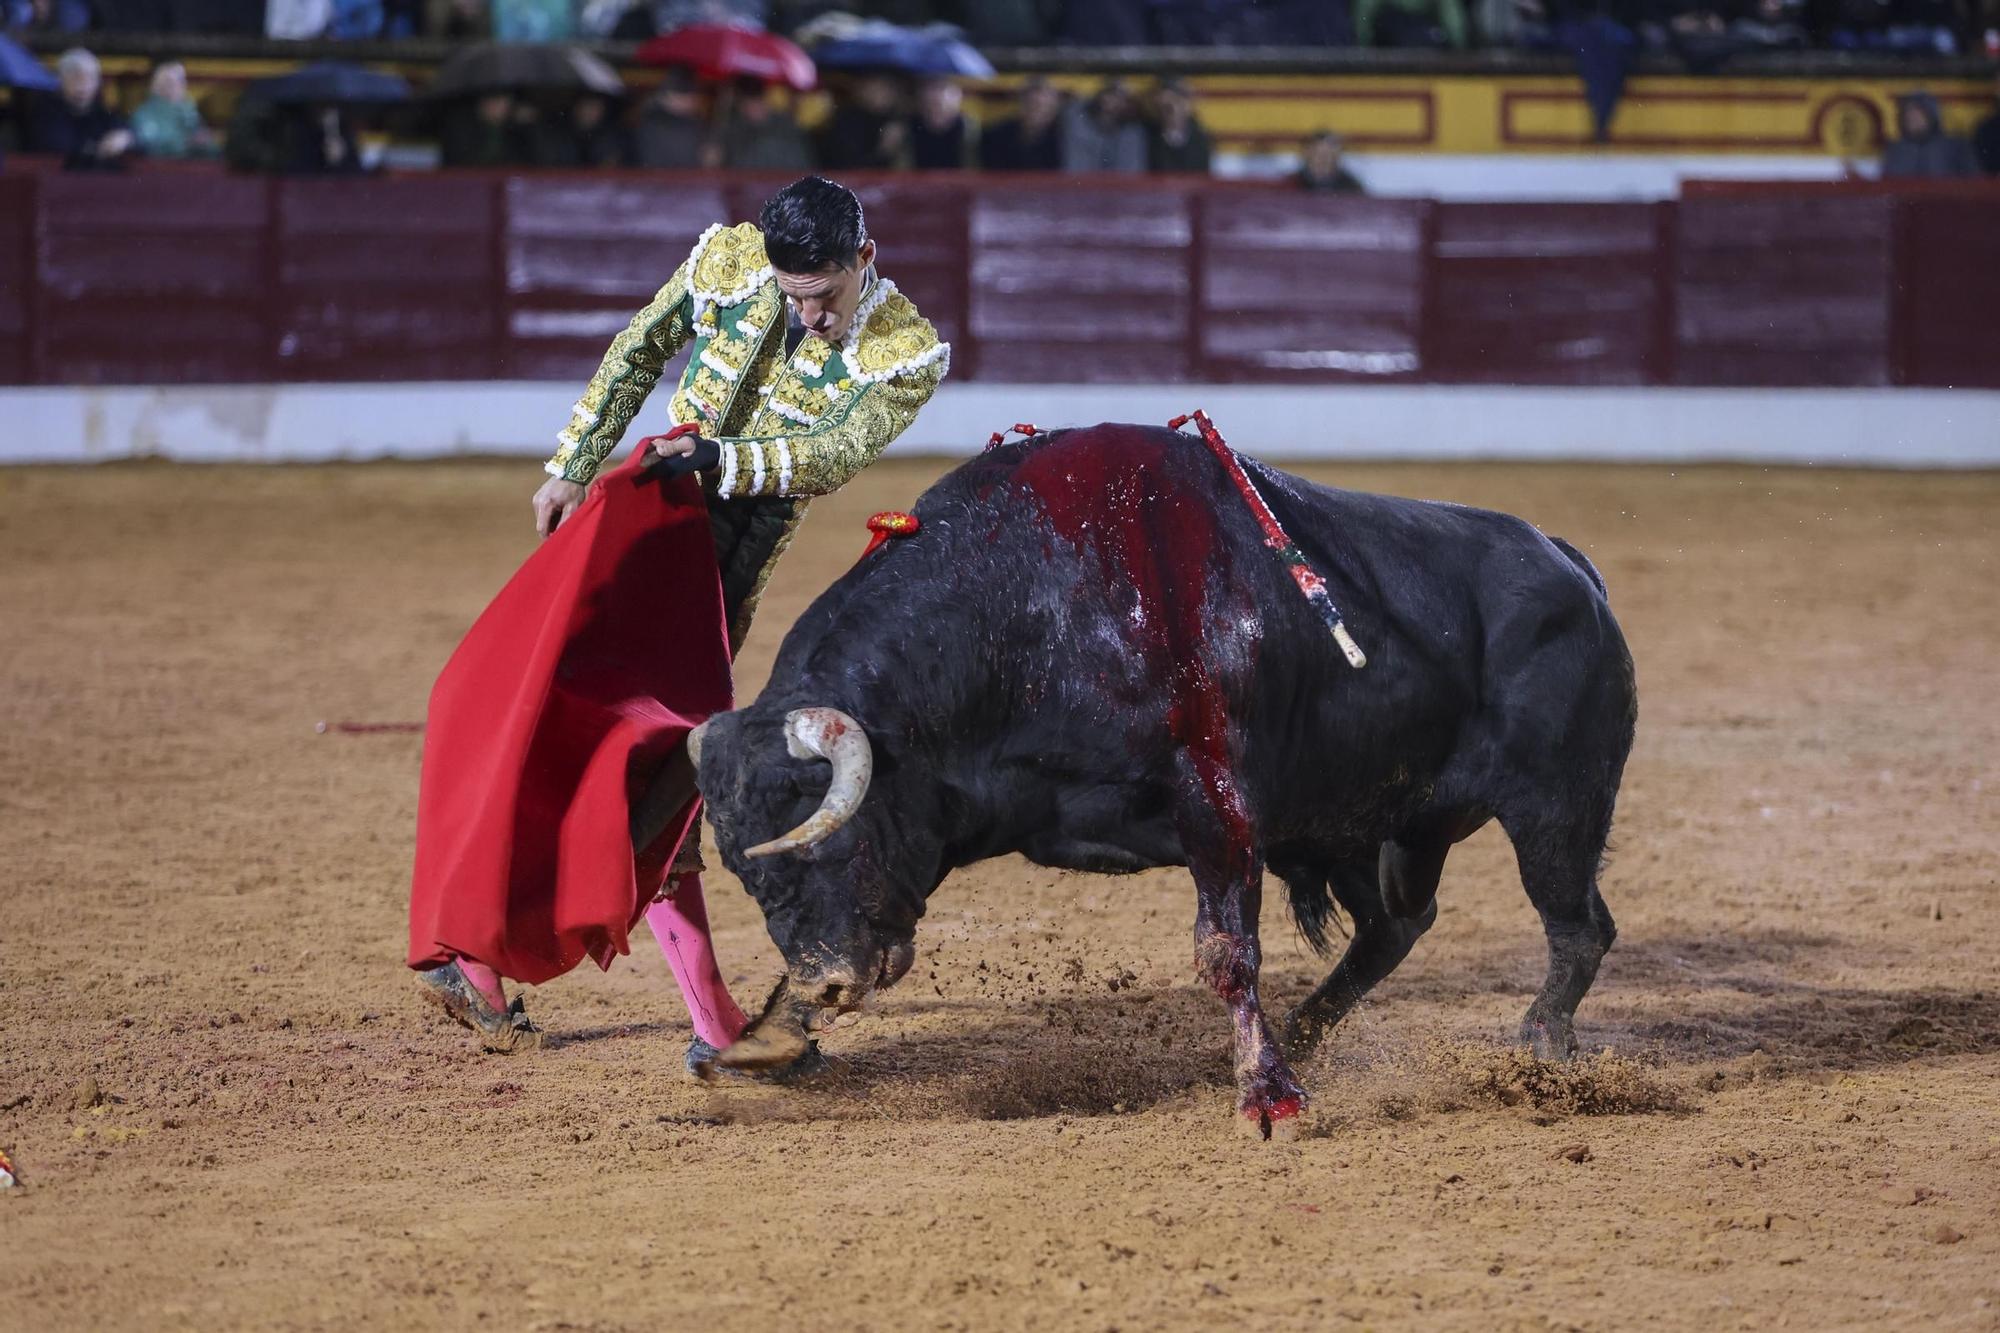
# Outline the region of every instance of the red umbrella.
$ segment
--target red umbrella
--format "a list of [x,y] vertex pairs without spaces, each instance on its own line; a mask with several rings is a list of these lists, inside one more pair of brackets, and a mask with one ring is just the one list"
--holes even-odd
[[799,46],[780,36],[759,30],[714,24],[698,24],[684,27],[644,42],[635,55],[644,64],[689,67],[701,76],[714,79],[751,78],[770,83],[784,83],[803,92],[816,85],[815,63]]

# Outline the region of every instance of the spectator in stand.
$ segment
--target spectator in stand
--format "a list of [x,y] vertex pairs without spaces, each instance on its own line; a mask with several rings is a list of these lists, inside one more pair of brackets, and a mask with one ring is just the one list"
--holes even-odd
[[1743,49],[1743,43],[1731,32],[1728,17],[1724,10],[1726,0],[1694,0],[1672,13],[1667,24],[1667,44],[1693,74],[1706,75],[1715,73],[1733,56]]
[[57,68],[61,88],[58,97],[37,99],[25,151],[62,156],[66,168],[78,170],[114,170],[122,167],[137,145],[125,119],[108,109],[101,96],[101,69],[97,58],[85,49],[71,48],[60,57]]
[[1356,43],[1363,46],[1465,49],[1467,45],[1468,25],[1462,0],[1354,0],[1353,17]]
[[130,125],[141,150],[150,157],[170,159],[205,158],[220,154],[220,137],[202,122],[200,112],[188,92],[184,65],[169,61],[155,66],[150,79],[150,96],[133,113]]
[[1954,0],[1834,0],[1827,43],[1835,49],[1880,51],[1924,55],[1951,55],[1957,51],[1956,27],[1959,17]]
[[1729,32],[1745,49],[1762,50],[1800,49],[1810,45],[1802,21],[1803,6],[1799,0],[1753,0],[1749,11],[1732,21]]
[[353,128],[345,112],[331,105],[291,109],[287,142],[288,150],[282,170],[290,175],[342,175],[360,173],[364,168]]
[[63,35],[86,31],[91,25],[91,11],[85,0],[0,0],[0,25],[17,35]]
[[1187,84],[1179,78],[1170,77],[1161,81],[1153,99],[1153,116],[1148,133],[1148,166],[1152,172],[1208,174],[1211,169],[1212,149],[1210,138],[1196,116],[1193,95]]
[[1883,178],[1943,178],[1973,176],[1979,171],[1971,145],[1966,140],[1944,133],[1937,100],[1929,93],[1915,92],[1898,97],[1898,138],[1886,146],[1882,158]]
[[459,101],[446,111],[441,137],[441,160],[444,167],[489,168],[517,165],[523,157],[516,128],[516,108],[513,94],[493,91],[469,102]]
[[742,79],[736,83],[732,103],[720,137],[722,165],[734,169],[802,173],[814,167],[811,143],[788,108],[775,105],[766,84],[756,79]]
[[331,19],[324,35],[333,40],[372,40],[382,34],[385,18],[383,0],[333,0]]
[[1298,185],[1307,192],[1359,194],[1365,193],[1364,185],[1344,166],[1344,145],[1339,136],[1327,131],[1308,140],[1302,152],[1301,167],[1295,178]]
[[[609,99],[599,94],[584,94],[569,100],[554,99],[544,102],[522,101],[516,108],[516,132],[525,164],[541,167],[562,168],[623,166],[627,163],[629,148],[621,126],[616,122]],[[527,115],[521,115],[520,106],[528,107]]]
[[1073,104],[1065,112],[1062,128],[1062,169],[1071,172],[1145,172],[1147,165],[1147,137],[1145,127],[1139,122],[1133,97],[1122,80],[1112,79],[1086,102]]
[[923,81],[918,90],[917,107],[907,131],[911,166],[918,170],[968,170],[979,166],[977,129],[962,111],[963,94],[958,85],[948,78],[934,77]]
[[449,40],[460,41],[483,40],[491,35],[492,21],[487,0],[445,0],[441,6],[433,2],[428,9],[428,32]]
[[1980,168],[1986,175],[2000,175],[2000,78],[1996,78],[1995,107],[1980,121],[1973,134],[1972,141],[1975,157]]
[[844,91],[835,91],[835,109],[821,135],[818,153],[823,166],[833,169],[897,169],[909,166],[908,121],[900,114],[901,92],[893,79],[873,73],[860,78]]
[[569,122],[576,145],[577,164],[586,167],[615,167],[629,165],[632,155],[630,137],[620,119],[618,106],[607,96],[587,93],[577,98],[569,109]]
[[981,141],[981,163],[988,170],[1011,171],[1058,170],[1062,165],[1060,124],[1063,108],[1063,95],[1043,77],[1037,75],[1025,81],[1018,92],[1018,115],[986,127]]
[[649,168],[682,170],[716,166],[720,161],[720,148],[712,142],[703,99],[692,76],[684,69],[668,69],[642,110],[634,137],[634,164]]

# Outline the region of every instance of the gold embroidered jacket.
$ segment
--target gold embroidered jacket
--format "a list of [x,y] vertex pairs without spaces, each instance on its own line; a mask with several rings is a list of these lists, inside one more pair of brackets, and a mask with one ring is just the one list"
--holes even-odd
[[830,493],[860,471],[911,423],[948,369],[949,348],[892,283],[878,278],[865,290],[849,330],[837,345],[809,335],[788,351],[786,307],[754,225],[712,226],[652,302],[618,335],[580,398],[546,471],[579,483],[591,482],[680,348],[692,344],[688,365],[669,405],[672,424],[694,423],[721,447],[721,464],[706,482],[734,643],[739,646],[764,585],[813,496]]

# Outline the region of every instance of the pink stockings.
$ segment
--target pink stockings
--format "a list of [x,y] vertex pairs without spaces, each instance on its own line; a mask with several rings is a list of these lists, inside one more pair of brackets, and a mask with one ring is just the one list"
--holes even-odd
[[[719,1049],[730,1045],[740,1034],[747,1021],[722,980],[710,938],[700,875],[688,874],[671,879],[672,894],[648,906],[645,915],[680,988],[697,1036]],[[500,976],[491,968],[460,955],[456,960],[463,974],[497,1012],[505,1013],[508,1007]]]
[[688,873],[671,879],[672,894],[649,905],[644,915],[675,976],[698,1037],[718,1049],[730,1045],[741,1033],[747,1021],[723,981],[711,941],[700,876]]
[[456,960],[460,970],[472,985],[495,1011],[504,1014],[509,1007],[499,974],[492,968],[461,955]]

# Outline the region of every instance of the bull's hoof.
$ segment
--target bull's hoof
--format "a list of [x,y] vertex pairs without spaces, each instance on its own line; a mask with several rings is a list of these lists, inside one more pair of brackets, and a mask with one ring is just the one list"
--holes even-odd
[[493,1007],[463,973],[456,961],[418,973],[417,980],[423,994],[454,1020],[477,1035],[481,1048],[489,1052],[504,1054],[542,1049],[546,1034],[525,1015],[522,997],[516,996],[504,1011]]
[[833,1067],[816,1042],[808,1041],[805,1050],[788,1064],[762,1068],[742,1068],[723,1063],[719,1058],[724,1052],[697,1036],[692,1041],[685,1056],[685,1066],[690,1076],[701,1082],[711,1084],[736,1080],[763,1082],[784,1086],[806,1081],[826,1073]]
[[1564,1019],[1543,1018],[1531,1011],[1521,1026],[1520,1037],[1538,1060],[1554,1063],[1566,1063],[1575,1058],[1578,1052],[1578,1044],[1571,1023]]
[[1297,1138],[1307,1100],[1302,1092],[1294,1096],[1284,1096],[1265,1101],[1245,1100],[1240,1107],[1241,1123],[1261,1141],[1291,1142]]

